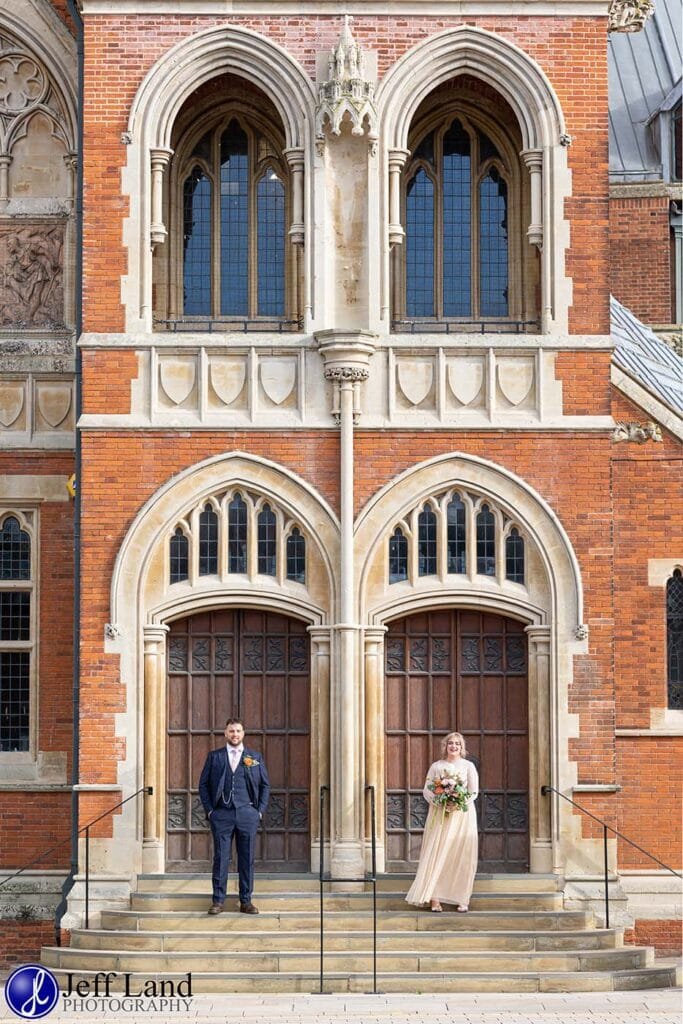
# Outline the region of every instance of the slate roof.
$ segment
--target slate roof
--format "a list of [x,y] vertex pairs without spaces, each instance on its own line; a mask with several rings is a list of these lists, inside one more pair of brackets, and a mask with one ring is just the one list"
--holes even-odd
[[612,296],[610,302],[611,324],[611,335],[614,342],[613,361],[622,369],[658,399],[679,414],[683,414],[683,360],[625,307]]
[[681,43],[682,0],[655,0],[655,10],[642,31],[635,33],[610,33],[608,53],[609,69],[609,140],[610,178],[613,183],[643,180],[658,180],[661,176],[661,163],[652,142],[648,121],[662,107],[681,77],[682,60]]

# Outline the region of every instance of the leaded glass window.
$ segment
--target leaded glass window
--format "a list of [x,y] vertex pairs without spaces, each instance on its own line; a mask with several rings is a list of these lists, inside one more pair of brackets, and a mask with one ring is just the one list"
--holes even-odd
[[525,566],[524,563],[524,541],[517,529],[513,527],[507,537],[505,543],[506,579],[518,583],[524,583]]
[[430,505],[425,505],[418,517],[418,572],[420,576],[437,574],[437,539],[436,516]]
[[448,572],[455,574],[464,574],[466,570],[466,527],[465,506],[461,499],[456,497],[448,504],[447,513]]
[[306,567],[305,554],[305,539],[301,534],[298,528],[294,527],[287,539],[286,550],[287,572],[287,579],[296,582],[303,584],[305,583],[305,571]]
[[236,492],[228,506],[228,572],[245,574],[247,570],[247,506],[240,494]]
[[208,503],[200,513],[199,522],[199,576],[217,574],[218,570],[218,515]]
[[464,116],[449,115],[436,127],[418,137],[404,172],[405,192],[404,292],[395,296],[394,309],[398,318],[474,321],[506,319],[511,316],[509,269],[510,265],[509,212],[512,171],[500,148],[489,135]]
[[270,506],[265,504],[258,516],[258,573],[266,575],[276,576],[276,517]]
[[683,575],[678,567],[666,584],[666,618],[667,654],[668,708],[683,710]]
[[408,578],[408,546],[407,539],[400,528],[396,529],[389,539],[389,583],[399,582]]
[[178,527],[171,538],[170,543],[170,584],[187,580],[189,573],[189,542],[181,527]]
[[178,313],[186,317],[220,318],[228,320],[283,319],[288,315],[286,280],[288,261],[287,231],[289,175],[276,134],[268,135],[266,129],[241,114],[224,118],[195,144],[190,154],[182,162],[180,174],[183,220],[182,305]]
[[477,573],[484,575],[494,576],[496,571],[495,560],[495,515],[485,503],[476,517],[476,539]]
[[29,752],[30,736],[31,671],[34,643],[34,586],[32,564],[32,542],[30,533],[23,528],[17,516],[9,515],[0,523],[0,753]]

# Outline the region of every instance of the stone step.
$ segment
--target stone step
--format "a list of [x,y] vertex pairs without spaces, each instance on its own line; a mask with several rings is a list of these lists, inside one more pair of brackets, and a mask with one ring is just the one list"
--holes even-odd
[[[320,936],[319,929],[258,931],[239,931],[228,929],[214,933],[203,931],[147,931],[83,929],[71,932],[71,948],[105,950],[140,950],[167,952],[194,951],[319,951]],[[377,931],[378,951],[450,952],[455,951],[498,951],[527,952],[619,949],[623,947],[623,932],[619,929],[567,932],[547,931],[543,932],[457,931]],[[346,932],[333,931],[325,933],[324,944],[327,951],[342,951],[372,948],[373,934],[371,930],[350,930]]]
[[[594,927],[594,917],[591,911],[507,911],[471,910],[467,915],[446,910],[442,915],[409,908],[404,905],[402,911],[379,911],[378,927],[385,930],[418,931],[567,931],[586,930]],[[241,930],[248,919],[249,931],[289,931],[297,928],[314,930],[319,927],[319,912],[317,907],[308,911],[264,911],[248,918],[234,911],[215,916],[208,916],[205,902],[201,910],[110,910],[101,912],[102,929],[177,932],[189,931],[222,932],[234,927]],[[372,928],[372,910],[325,914],[325,927],[327,932]]]
[[[94,970],[161,974],[200,971],[257,974],[261,972],[305,973],[315,971],[319,965],[319,952],[264,951],[254,952],[187,951],[175,952],[44,947],[41,961],[48,966],[69,970]],[[625,947],[620,949],[528,952],[489,951],[471,952],[377,952],[377,973],[470,973],[618,971],[635,970],[653,965],[653,951],[645,947]],[[354,974],[368,970],[372,962],[372,950],[371,946],[351,952],[327,950],[324,957],[325,970]]]
[[[647,967],[621,971],[547,972],[456,973],[388,972],[377,976],[377,989],[383,993],[402,992],[559,992],[635,990],[672,987],[676,982],[675,968]],[[300,992],[309,993],[319,991],[319,973],[315,971],[300,973],[219,973],[204,971],[192,974],[192,993],[250,992],[268,993]],[[352,974],[325,972],[324,988],[325,992],[371,992],[373,988],[372,972],[365,971]],[[132,973],[129,979],[129,990],[133,993],[140,992],[150,975]],[[95,971],[79,970],[73,974],[72,981],[88,980],[94,985]],[[177,982],[186,981],[186,972],[178,974],[166,973],[162,979]],[[59,969],[55,974],[62,990],[66,987],[68,979],[65,971]],[[120,977],[113,981],[111,992],[124,992],[124,979]]]
[[[497,892],[501,893],[526,892],[556,892],[560,890],[563,882],[561,877],[551,874],[538,875],[522,874],[482,874],[475,877],[474,892]],[[190,893],[211,893],[210,875],[206,873],[169,873],[163,874],[142,874],[138,876],[137,892]],[[255,874],[255,893],[292,891],[317,893],[319,889],[318,875],[308,874]],[[414,878],[414,874],[378,875],[377,890],[406,893]],[[333,883],[326,883],[326,891],[331,890]],[[370,883],[365,883],[365,889],[370,890]]]
[[[472,895],[470,906],[473,910],[561,910],[563,906],[563,894],[559,892],[536,892],[494,893],[480,892]],[[210,890],[204,894],[194,893],[135,892],[131,896],[131,910],[174,910],[182,912],[189,910],[207,910],[211,902]],[[310,910],[319,903],[319,892],[256,892],[253,897],[260,910]],[[359,911],[371,908],[371,894],[367,892],[348,892],[344,893],[325,891],[325,907],[327,911]],[[404,894],[400,892],[377,892],[378,908],[385,910],[400,910],[406,908]]]

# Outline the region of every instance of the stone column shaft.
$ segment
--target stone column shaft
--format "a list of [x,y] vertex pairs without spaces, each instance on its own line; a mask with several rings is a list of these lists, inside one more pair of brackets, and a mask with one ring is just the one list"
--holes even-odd
[[164,722],[166,717],[164,708],[167,625],[154,625],[144,627],[144,738],[143,785],[153,787],[153,794],[144,799],[143,838],[143,870],[164,871],[164,800],[163,791],[165,776]]

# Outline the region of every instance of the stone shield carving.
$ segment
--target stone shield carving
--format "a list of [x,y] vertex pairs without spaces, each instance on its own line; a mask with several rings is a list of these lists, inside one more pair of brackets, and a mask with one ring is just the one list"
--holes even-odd
[[447,364],[447,377],[449,386],[454,396],[462,405],[467,406],[473,404],[480,395],[484,381],[485,369],[483,358],[462,358]]
[[280,405],[291,395],[296,379],[296,361],[292,359],[271,358],[265,357],[260,360],[259,368],[261,385],[267,397],[276,405]]
[[244,386],[246,375],[246,365],[244,359],[226,359],[216,358],[211,360],[209,369],[211,386],[219,399],[226,405],[231,405],[239,396]]
[[179,406],[188,398],[194,388],[196,376],[196,365],[194,359],[187,359],[178,358],[171,360],[165,360],[160,363],[159,371],[161,385],[165,394],[172,403]]
[[72,396],[70,384],[55,384],[39,383],[36,387],[36,400],[38,411],[47,424],[54,429],[61,425],[67,417],[71,406]]
[[502,395],[514,406],[519,406],[528,398],[534,383],[534,361],[523,359],[499,359],[497,368],[498,384]]
[[17,420],[23,408],[25,399],[24,383],[8,383],[0,388],[0,423],[3,427],[8,428]]
[[418,406],[428,395],[432,387],[434,373],[433,362],[422,361],[402,361],[397,364],[397,376],[399,388],[407,400],[414,406]]

